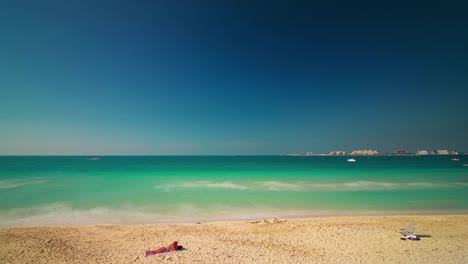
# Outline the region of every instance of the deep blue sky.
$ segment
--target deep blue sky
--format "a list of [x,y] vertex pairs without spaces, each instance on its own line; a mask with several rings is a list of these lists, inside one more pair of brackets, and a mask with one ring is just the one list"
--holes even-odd
[[421,149],[453,149],[468,152],[468,6],[459,2],[444,1],[413,3],[393,1],[329,1],[325,3],[258,1],[49,1],[11,1],[0,1],[0,155],[45,154],[279,154],[304,151],[327,152],[334,150],[375,149],[388,152],[401,147],[414,151]]

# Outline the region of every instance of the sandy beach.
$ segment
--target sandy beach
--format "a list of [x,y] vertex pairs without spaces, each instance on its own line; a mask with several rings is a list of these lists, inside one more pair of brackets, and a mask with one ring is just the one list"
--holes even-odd
[[[433,216],[368,216],[292,219],[267,219],[249,222],[226,222],[179,224],[135,225],[101,225],[34,227],[0,228],[0,263],[193,263],[468,263],[468,215],[435,215]],[[170,244],[175,239],[187,249],[161,256],[144,257],[145,250],[151,249]],[[416,235],[420,236],[420,241],[401,240],[402,236],[398,232],[400,228],[405,228],[410,223],[416,223]]]

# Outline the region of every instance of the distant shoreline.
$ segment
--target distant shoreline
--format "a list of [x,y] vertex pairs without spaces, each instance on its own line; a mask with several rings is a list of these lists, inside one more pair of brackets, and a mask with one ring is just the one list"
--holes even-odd
[[282,156],[342,156],[346,157],[347,156],[354,156],[352,157],[360,156],[416,156],[420,157],[429,156],[438,156],[442,157],[459,156],[468,156],[468,154],[448,154],[450,155],[434,154],[423,155],[417,154],[376,154],[372,155],[358,154],[345,154],[341,155],[331,154],[286,154]]
[[[217,223],[221,222],[232,223],[274,218],[289,219],[310,219],[333,218],[360,217],[399,216],[433,216],[456,215],[468,215],[468,210],[464,209],[456,209],[452,210],[363,210],[351,211],[329,210],[320,210],[308,212],[298,212],[294,213],[282,212],[275,212],[247,215],[212,216],[186,217],[169,216],[165,217],[157,216],[144,219],[134,218],[118,219],[116,216],[103,219],[97,218],[89,218],[89,216],[80,216],[80,212],[75,212],[73,220],[68,220],[44,217],[43,220],[39,220],[41,216],[29,220],[23,219],[12,219],[5,221],[0,221],[0,228],[19,228],[52,227],[82,226],[103,225],[150,225],[181,224],[210,223]],[[110,213],[114,215],[116,212]]]

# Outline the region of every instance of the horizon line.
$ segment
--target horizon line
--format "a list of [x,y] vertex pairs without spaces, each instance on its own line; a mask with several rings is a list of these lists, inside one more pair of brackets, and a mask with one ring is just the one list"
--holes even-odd
[[337,155],[326,153],[317,153],[305,155],[292,153],[286,154],[16,154],[12,155],[6,154],[0,154],[0,157],[73,157],[90,156],[97,157],[112,156],[119,157],[132,156],[137,157],[176,156],[282,156],[297,157],[320,156],[382,156],[386,155],[397,156],[468,156],[468,154],[463,152],[458,154],[427,154],[419,155],[416,153],[403,154],[387,153],[382,153],[370,155],[364,154],[355,154],[353,155],[349,153],[347,154]]

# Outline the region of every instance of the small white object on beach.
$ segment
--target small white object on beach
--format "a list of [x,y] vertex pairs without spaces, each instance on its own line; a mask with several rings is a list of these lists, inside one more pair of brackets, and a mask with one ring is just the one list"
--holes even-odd
[[354,159],[347,159],[348,162],[356,162],[356,160]]
[[413,240],[420,240],[420,238],[418,236],[414,235],[410,235],[406,236],[406,239]]

